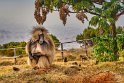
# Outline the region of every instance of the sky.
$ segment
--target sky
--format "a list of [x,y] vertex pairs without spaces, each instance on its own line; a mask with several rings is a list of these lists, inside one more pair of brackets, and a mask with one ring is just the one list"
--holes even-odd
[[[32,27],[37,25],[37,24],[34,18],[34,1],[36,0],[0,0],[0,44],[1,44],[13,41],[28,41],[31,35],[30,33],[32,29]],[[43,26],[51,33],[57,37],[61,42],[72,41],[76,39],[77,34],[83,33],[82,32],[88,25],[88,23],[85,19],[85,23],[83,24],[79,21],[76,19],[75,14],[71,14],[70,18],[69,16],[68,18],[66,26],[64,26],[59,18],[59,14],[58,12],[48,13],[47,19]],[[124,26],[124,20],[123,22],[124,16],[122,16],[117,23],[117,26]],[[78,45],[76,44],[70,44],[70,46],[74,47]],[[91,15],[87,14],[90,20],[91,16]]]

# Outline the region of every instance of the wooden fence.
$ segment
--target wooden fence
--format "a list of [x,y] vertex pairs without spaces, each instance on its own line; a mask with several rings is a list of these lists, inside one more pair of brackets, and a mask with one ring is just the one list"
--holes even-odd
[[[61,50],[61,52],[62,60],[65,61],[66,57],[64,57],[64,44],[76,42],[81,43],[85,44],[84,45],[86,56],[88,56],[87,49],[86,41],[91,40],[89,39],[85,39],[83,40],[73,41],[67,42],[63,42],[57,43],[55,44],[60,44]],[[10,57],[14,59],[14,63],[16,64],[16,58],[18,57],[16,51],[17,49],[22,48],[26,48],[24,47],[15,47],[17,48],[12,48],[4,49],[0,49],[1,50],[8,50],[12,49],[14,53],[13,57]],[[10,58],[9,56],[8,58]],[[7,57],[6,56],[6,58],[7,58]]]

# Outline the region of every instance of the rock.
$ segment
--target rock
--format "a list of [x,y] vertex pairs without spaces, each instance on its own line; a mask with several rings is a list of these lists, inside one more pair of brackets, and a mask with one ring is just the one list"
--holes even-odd
[[80,72],[80,68],[76,66],[72,66],[70,67],[65,69],[64,72],[66,75],[74,75],[78,73],[79,70]]
[[13,67],[13,70],[16,71],[20,71],[20,69],[16,67]]

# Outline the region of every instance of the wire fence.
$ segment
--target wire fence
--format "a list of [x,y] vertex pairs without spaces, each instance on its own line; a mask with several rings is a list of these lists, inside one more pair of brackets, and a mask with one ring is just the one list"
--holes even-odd
[[[14,59],[14,63],[16,64],[16,58],[17,58],[22,55],[26,55],[25,51],[25,47],[17,47],[15,48],[10,48],[4,49],[0,49],[0,56],[3,58],[10,58],[10,57]],[[65,42],[55,43],[60,45],[61,57],[62,57],[61,60],[66,61],[67,57],[64,56],[64,44],[67,44],[76,42],[82,44],[83,44],[83,46],[85,50],[85,55],[88,56],[87,49],[87,43],[85,43],[91,39],[86,39],[84,40],[73,41]]]

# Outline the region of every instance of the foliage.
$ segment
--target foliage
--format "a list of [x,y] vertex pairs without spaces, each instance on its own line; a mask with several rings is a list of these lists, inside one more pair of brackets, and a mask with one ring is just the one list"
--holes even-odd
[[87,27],[89,28],[84,29],[83,33],[78,35],[77,34],[76,40],[88,39],[91,38],[96,37],[96,33],[94,28],[93,28]]
[[4,44],[3,44],[2,48],[13,48],[20,47],[24,47],[26,44],[26,42],[12,42]]
[[76,38],[77,42],[78,40],[82,40],[83,39],[83,35],[81,34],[77,35]]
[[14,54],[14,49],[9,49],[12,48],[17,48],[16,50],[16,54],[18,55],[25,54],[25,52],[24,48],[18,48],[19,47],[25,47],[26,43],[27,42],[12,42],[4,44],[3,43],[3,47],[2,45],[0,49],[6,49],[4,50],[0,50],[0,55],[5,56],[13,56]]
[[[117,59],[113,52],[114,45],[113,40],[111,34],[112,34],[111,31],[111,27],[108,28],[110,29],[105,29],[107,30],[100,28],[95,29],[93,28],[89,28],[89,27],[85,29],[82,34],[77,35],[76,40],[80,40],[89,38],[93,39],[94,47],[93,54],[95,55],[93,55],[97,60],[102,61],[113,61]],[[124,47],[124,34],[122,30],[123,27],[119,26],[120,27],[117,27],[116,31],[118,35],[117,36],[116,41],[117,39],[117,44],[120,56],[123,55],[122,49],[123,51]],[[101,31],[102,29],[102,33],[101,35]],[[93,36],[92,34],[93,32]]]
[[112,37],[108,35],[104,35],[106,36],[102,36],[94,38],[93,41],[96,43],[93,49],[94,57],[99,61],[113,61],[117,59],[116,56],[115,54],[114,56],[113,49],[113,44],[114,46],[112,39]]
[[51,34],[51,36],[54,42],[56,47],[57,47],[61,44],[60,43],[59,39],[55,36]]
[[[109,26],[111,27],[112,35],[112,41],[111,39],[113,46],[112,44],[113,48],[112,52],[114,53],[113,57],[116,56],[116,58],[120,57],[118,55],[117,43],[116,36],[117,35],[116,32],[116,22],[119,18],[120,16],[124,14],[124,1],[120,0],[113,0],[107,1],[107,0],[101,5],[102,6],[97,9],[99,10],[95,10],[93,11],[97,13],[97,15],[92,17],[90,21],[90,25],[93,26],[97,26],[99,27],[107,30],[109,27]],[[108,52],[105,53],[109,54]],[[98,46],[100,46],[99,44]],[[119,59],[115,59],[117,60]]]
[[[76,17],[81,21],[83,22],[81,23],[84,23],[84,19],[88,20],[85,12],[81,11],[82,10],[86,8],[90,8],[94,7],[94,4],[89,0],[35,0],[35,9],[34,16],[38,24],[43,24],[45,22],[47,14],[50,12],[53,12],[55,9],[55,11],[57,10],[59,12],[60,20],[62,20],[63,24],[65,25],[67,20],[67,16],[71,16],[69,15],[70,11],[70,8],[77,12]],[[40,9],[41,7],[42,12],[41,10],[42,14],[42,16],[40,13]],[[45,18],[44,22],[43,20],[43,15]],[[45,16],[44,13],[44,12],[46,12]],[[43,10],[42,9],[45,9],[45,11]]]
[[119,26],[119,28],[118,26],[116,30],[117,34],[122,34],[124,32],[123,29],[124,27]]
[[[105,36],[101,36],[99,37],[93,38],[93,40],[95,43],[95,45],[93,49],[95,50],[93,50],[94,56],[98,61],[112,61],[117,60],[116,54],[115,56],[113,52],[114,46],[114,42],[111,40],[113,40],[111,35],[103,35]],[[119,34],[116,39],[117,39],[117,44],[118,48],[115,48],[119,50],[120,54],[120,56],[124,57],[123,56],[123,52],[124,46],[123,48],[124,44],[124,32],[123,34]]]
[[119,50],[123,50],[124,48],[124,33],[120,34],[117,36],[117,38],[118,46]]
[[[124,5],[124,1],[122,0],[35,0],[35,10],[34,14],[35,18],[38,23],[39,24],[41,23],[38,21],[37,20],[41,19],[41,22],[43,25],[42,21],[42,17],[43,15],[44,17],[44,12],[46,12],[45,14],[45,18],[46,20],[46,16],[50,11],[52,12],[57,10],[58,11],[60,15],[60,19],[62,20],[64,25],[65,25],[67,19],[67,15],[70,16],[69,13],[73,13],[73,11],[77,13],[77,14],[82,13],[79,17],[78,19],[83,21],[85,20],[83,19],[87,19],[86,12],[94,15],[90,22],[90,24],[96,26],[97,24],[100,28],[100,26],[105,27],[106,27],[110,24],[115,23],[115,22],[123,13]],[[42,16],[41,16],[40,11],[40,7],[42,10]],[[37,19],[36,16],[40,16]],[[72,11],[69,10],[71,9]]]
[[[87,27],[89,28],[84,29],[82,33],[78,35],[77,34],[76,40],[89,39],[95,37],[97,37],[103,35],[112,34],[111,27],[108,27],[108,29],[98,28],[95,29],[91,27]],[[122,34],[123,33],[122,28],[124,27],[120,26],[119,27],[118,26],[116,30],[117,34]]]

